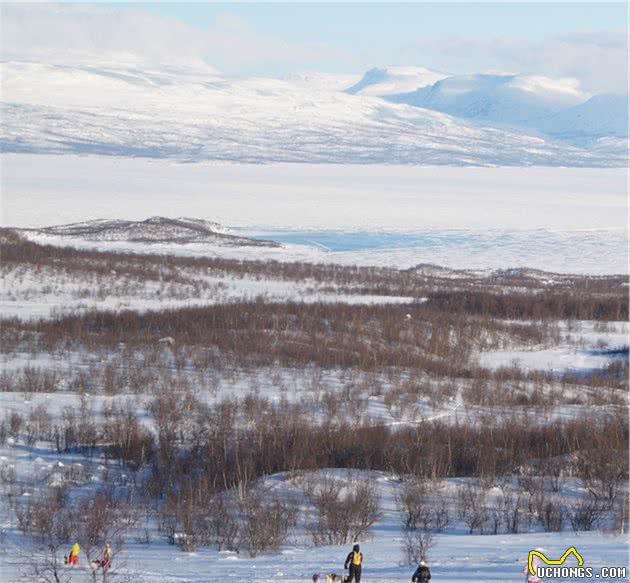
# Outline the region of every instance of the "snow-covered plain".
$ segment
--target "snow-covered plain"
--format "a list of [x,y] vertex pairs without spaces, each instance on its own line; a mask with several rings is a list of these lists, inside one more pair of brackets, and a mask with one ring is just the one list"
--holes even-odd
[[[454,268],[534,267],[550,271],[585,273],[625,273],[627,269],[627,174],[621,169],[526,168],[453,168],[431,167],[281,164],[277,165],[194,164],[94,156],[46,156],[5,154],[2,159],[2,223],[7,226],[39,227],[100,218],[145,219],[150,216],[192,216],[239,228],[238,234],[289,241],[293,232],[293,244],[280,249],[229,248],[203,245],[152,246],[153,251],[192,254],[216,254],[220,256],[406,266],[432,262]],[[352,250],[328,249],[317,240],[317,232],[343,239],[346,232],[356,241],[362,231],[365,240]]]
[[26,227],[68,223],[97,218],[145,219],[151,216],[179,216],[205,218],[230,226],[267,227],[278,229],[333,229],[411,231],[424,228],[589,230],[626,229],[627,175],[624,169],[528,168],[467,168],[343,165],[274,164],[262,165],[191,163],[97,156],[62,156],[2,154],[2,223],[6,226]]

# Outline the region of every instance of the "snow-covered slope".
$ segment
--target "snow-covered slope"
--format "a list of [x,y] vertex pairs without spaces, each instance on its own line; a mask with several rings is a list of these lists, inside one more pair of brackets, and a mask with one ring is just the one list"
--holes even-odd
[[[362,580],[368,583],[408,583],[416,567],[405,563],[402,517],[396,501],[403,491],[401,477],[380,472],[349,471],[338,468],[327,468],[317,472],[275,473],[250,485],[265,496],[295,501],[304,512],[300,512],[290,540],[276,551],[267,551],[251,559],[248,554],[202,546],[193,552],[184,552],[176,546],[168,543],[166,535],[151,521],[143,532],[147,543],[138,535],[128,537],[113,564],[118,579],[150,583],[197,583],[239,581],[262,583],[312,583],[314,573],[320,573],[319,582],[324,583],[324,573],[336,573],[343,577],[343,561],[351,545],[314,546],[306,528],[306,511],[313,507],[303,491],[308,486],[337,483],[340,491],[347,482],[370,479],[376,490],[381,512],[368,534],[360,542],[365,558]],[[442,583],[509,583],[522,581],[529,550],[538,548],[550,557],[560,557],[568,546],[578,545],[589,567],[599,574],[603,566],[628,566],[627,537],[595,530],[576,533],[567,528],[562,532],[544,532],[536,523],[530,528],[521,526],[518,534],[469,534],[469,528],[458,516],[458,492],[466,485],[477,487],[473,479],[452,478],[447,480],[434,480],[430,483],[431,503],[436,505],[440,502],[448,518],[446,529],[432,536],[428,554],[433,580]],[[2,467],[12,467],[22,483],[51,472],[55,465],[74,464],[75,470],[87,468],[93,484],[103,484],[105,467],[83,457],[58,454],[42,446],[35,454],[28,448],[10,444],[0,450]],[[4,583],[24,583],[22,554],[29,543],[8,520],[0,563]],[[60,410],[78,408],[78,397],[57,393],[45,400],[42,395],[35,394],[32,402],[43,402],[55,420],[61,417]],[[25,415],[32,410],[31,401],[14,398],[19,393],[5,393],[0,396],[7,410]],[[570,501],[579,500],[581,488],[569,480],[562,490]],[[501,499],[499,485],[488,489],[486,500],[489,508],[494,509]],[[142,413],[146,405],[134,393],[133,401]],[[82,484],[74,489],[84,495],[90,487]],[[92,397],[90,405],[95,411],[99,401]],[[79,563],[78,575],[89,569]],[[108,475],[116,472],[107,465]],[[606,577],[607,582],[623,580]],[[575,567],[571,557],[566,564]]]
[[551,135],[564,138],[596,138],[606,136],[623,138],[628,136],[628,97],[623,95],[604,94],[595,96],[584,103],[562,111],[556,114],[542,119],[536,122],[540,129]]
[[92,242],[96,241],[103,242],[172,243],[182,244],[193,243],[206,243],[245,246],[278,246],[275,242],[259,239],[252,239],[228,234],[228,230],[218,223],[202,219],[188,218],[181,218],[173,219],[162,217],[152,217],[143,221],[115,220],[102,219],[34,229],[23,229],[24,232],[63,238],[73,238]]
[[441,113],[364,95],[351,95],[317,82],[309,83],[258,78],[234,79],[219,76],[210,69],[180,69],[104,63],[91,65],[64,66],[29,62],[3,62],[0,70],[3,82],[1,147],[8,152],[65,153],[69,152],[191,160],[221,160],[247,162],[380,163],[438,165],[520,165],[621,166],[626,162],[626,149],[616,143],[606,148],[604,153],[522,134],[523,132],[486,127]]
[[350,94],[359,94],[373,96],[383,96],[415,91],[420,88],[427,86],[447,77],[448,75],[420,67],[390,67],[386,68],[373,68],[366,72],[360,81],[348,88],[346,92]]
[[429,87],[422,88],[410,93],[403,93],[389,96],[390,100],[397,103],[405,103],[444,112],[463,118],[510,124],[519,123],[546,115],[552,114],[583,102],[586,98],[571,80],[554,80],[544,77],[478,74],[480,75],[455,76],[438,81]]
[[539,76],[499,75],[470,75],[450,77],[439,81],[432,85],[409,92],[385,96],[390,102],[403,103],[446,113],[460,118],[503,127],[517,127],[525,131],[536,131],[555,139],[574,141],[583,138],[625,138],[628,134],[628,105],[627,96],[613,95],[598,95],[591,97],[581,91],[572,79],[551,79]]
[[314,90],[324,90],[341,91],[358,82],[360,75],[350,74],[340,74],[308,71],[288,74],[279,77],[280,80]]

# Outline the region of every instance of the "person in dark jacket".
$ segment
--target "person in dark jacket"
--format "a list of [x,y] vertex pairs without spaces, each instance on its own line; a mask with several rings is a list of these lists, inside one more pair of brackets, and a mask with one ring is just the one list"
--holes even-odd
[[431,574],[427,563],[423,560],[421,560],[417,569],[412,577],[412,583],[427,583],[431,578]]
[[363,559],[363,555],[358,544],[355,544],[352,551],[348,555],[344,564],[344,569],[349,569],[348,577],[345,579],[346,583],[352,583],[350,582],[360,583]]

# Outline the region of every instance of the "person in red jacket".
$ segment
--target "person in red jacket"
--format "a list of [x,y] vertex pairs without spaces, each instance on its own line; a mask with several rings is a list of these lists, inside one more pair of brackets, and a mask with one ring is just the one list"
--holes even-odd
[[352,551],[348,555],[344,564],[344,569],[349,569],[348,577],[345,579],[346,583],[360,583],[363,560],[363,555],[358,544],[355,544]]

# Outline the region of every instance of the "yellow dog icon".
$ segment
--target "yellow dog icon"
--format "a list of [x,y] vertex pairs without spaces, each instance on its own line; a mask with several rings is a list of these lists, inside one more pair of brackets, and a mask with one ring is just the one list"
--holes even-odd
[[534,560],[536,556],[543,562],[549,565],[562,565],[571,554],[575,556],[578,562],[578,566],[583,566],[584,562],[583,558],[576,548],[572,546],[565,551],[561,558],[556,560],[550,559],[540,551],[535,550],[529,551],[528,566],[529,572],[533,575],[537,574],[534,568]]

